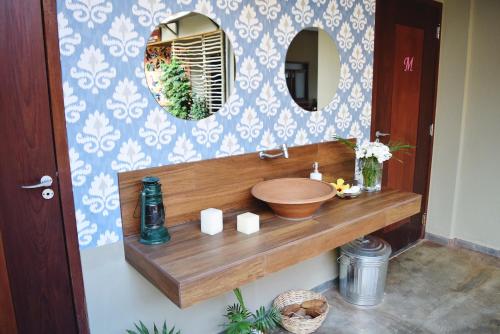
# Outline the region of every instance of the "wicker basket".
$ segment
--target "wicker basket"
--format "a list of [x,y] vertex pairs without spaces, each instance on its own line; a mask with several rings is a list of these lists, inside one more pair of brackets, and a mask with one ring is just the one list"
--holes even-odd
[[[282,326],[291,333],[300,334],[307,334],[315,332],[322,324],[325,320],[330,308],[327,302],[327,310],[319,316],[313,319],[308,319],[292,318],[282,315]],[[274,301],[273,305],[279,310],[286,306],[293,304],[301,304],[305,301],[315,299],[327,301],[325,297],[321,294],[306,290],[290,290],[278,296]]]

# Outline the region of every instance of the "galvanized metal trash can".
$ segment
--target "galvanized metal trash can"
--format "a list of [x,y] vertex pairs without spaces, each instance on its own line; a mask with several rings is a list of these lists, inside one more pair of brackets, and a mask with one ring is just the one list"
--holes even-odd
[[341,254],[338,260],[340,264],[339,283],[340,293],[346,301],[353,304],[363,306],[373,306],[378,304],[382,301],[384,293],[388,262],[391,251],[390,245],[382,239],[372,236],[357,239],[341,247]]

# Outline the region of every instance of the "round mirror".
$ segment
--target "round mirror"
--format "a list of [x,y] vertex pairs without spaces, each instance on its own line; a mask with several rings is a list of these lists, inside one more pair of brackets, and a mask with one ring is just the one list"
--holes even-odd
[[285,67],[285,75],[288,88],[290,94],[296,103],[304,109],[310,111],[315,111],[328,105],[334,98],[338,85],[340,73],[340,60],[336,45],[334,41],[326,31],[316,28],[306,28],[298,33],[292,41],[287,51]]
[[206,16],[193,12],[181,12],[169,17],[155,28],[149,38],[146,48],[144,62],[146,81],[151,92],[158,103],[168,112],[176,117],[187,120],[197,120],[205,118],[217,112],[226,102],[234,89],[235,71],[235,57],[229,40],[218,24]]

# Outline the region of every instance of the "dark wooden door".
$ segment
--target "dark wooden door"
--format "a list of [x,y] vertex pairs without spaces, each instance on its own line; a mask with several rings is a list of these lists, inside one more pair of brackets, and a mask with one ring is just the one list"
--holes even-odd
[[17,328],[12,297],[10,289],[10,285],[8,276],[6,268],[6,263],[3,244],[1,232],[0,230],[0,332],[5,333],[9,333],[13,334],[17,333]]
[[374,81],[372,125],[372,140],[377,139],[377,131],[382,142],[405,142],[416,147],[407,154],[395,153],[395,159],[389,160],[384,169],[383,184],[387,187],[412,191],[423,195],[422,209],[420,214],[382,230],[376,233],[391,244],[393,251],[397,251],[415,242],[424,236],[431,162],[433,127],[438,73],[440,28],[442,4],[428,0],[378,0],[376,11]]
[[[61,200],[61,180],[56,158],[55,143],[61,140],[54,136],[51,98],[57,94],[50,93],[45,32],[55,23],[54,19],[45,27],[41,0],[1,0],[0,5],[0,107],[0,160],[0,246],[1,322],[0,333],[82,333],[76,311],[75,296],[76,286],[81,283],[81,268],[70,268],[69,256],[78,256],[75,229],[65,230]],[[53,179],[53,184],[40,188],[24,189],[20,186],[37,184],[45,174]],[[54,192],[52,199],[44,199],[41,192],[48,189]],[[70,248],[66,234],[69,230],[71,238]]]

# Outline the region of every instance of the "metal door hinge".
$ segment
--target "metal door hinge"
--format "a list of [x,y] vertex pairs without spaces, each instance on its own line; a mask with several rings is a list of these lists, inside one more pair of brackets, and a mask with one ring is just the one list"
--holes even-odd
[[427,218],[427,213],[423,213],[422,216],[421,224],[424,226],[426,226]]
[[439,41],[440,37],[440,28],[442,28],[438,25],[436,28],[436,37]]
[[432,138],[434,134],[434,124],[431,124],[429,128],[429,133]]

